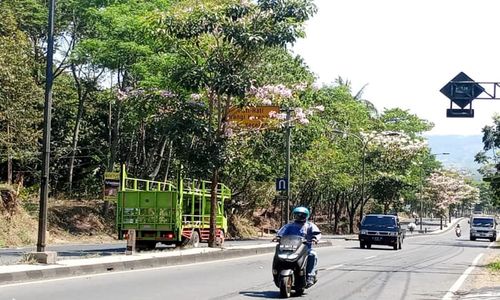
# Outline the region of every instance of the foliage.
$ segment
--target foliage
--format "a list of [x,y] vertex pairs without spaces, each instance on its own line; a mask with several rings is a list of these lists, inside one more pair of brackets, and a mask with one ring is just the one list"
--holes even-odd
[[432,175],[427,180],[423,193],[423,198],[433,203],[435,209],[439,215],[443,215],[446,210],[452,205],[462,202],[463,203],[468,202],[473,204],[479,201],[479,195],[480,197],[479,189],[467,183],[465,178],[461,174],[450,171],[441,171],[430,174]]
[[[275,198],[274,181],[285,174],[285,144],[286,112],[277,110],[260,128],[241,128],[228,120],[228,109],[267,105],[291,109],[291,205],[302,204],[310,206],[314,216],[331,223],[332,230],[340,231],[344,225],[353,233],[357,216],[371,209],[386,211],[408,209],[413,212],[418,210],[421,184],[425,183],[430,205],[434,210],[470,206],[478,200],[473,188],[452,199],[433,178],[435,173],[443,173],[421,134],[431,129],[433,125],[406,110],[395,108],[380,111],[363,96],[363,89],[352,92],[351,81],[338,77],[334,83],[318,86],[314,75],[303,60],[288,49],[298,38],[304,37],[304,24],[317,11],[311,0],[255,1],[228,0],[146,1],[123,0],[111,1],[59,0],[56,23],[56,54],[52,129],[50,183],[52,195],[96,198],[101,196],[102,174],[124,163],[132,176],[162,181],[175,178],[182,167],[183,176],[223,181],[233,189],[232,202],[225,204],[234,222],[234,230],[247,231],[249,226],[241,217],[252,218],[252,212],[262,208],[264,218],[279,216],[279,204]],[[25,174],[25,185],[37,191],[38,183],[42,96],[47,8],[42,0],[20,0],[0,3],[0,162],[2,169],[10,157],[15,172]],[[485,152],[478,156],[491,176],[496,174],[495,148],[500,143],[495,125],[485,129]],[[482,205],[491,209],[494,205],[488,183],[480,185]],[[475,186],[468,179],[453,177],[458,186]],[[429,200],[439,196],[439,203]]]
[[497,260],[492,262],[487,265],[489,269],[490,269],[495,272],[500,272],[500,260]]
[[[40,125],[41,118],[39,112],[41,107],[42,97],[41,91],[32,77],[33,67],[32,55],[28,38],[19,28],[14,15],[15,11],[3,2],[0,6],[0,122],[0,148],[2,155],[0,155],[0,163],[6,161],[10,165],[7,169],[11,172],[12,161],[15,160],[19,167],[24,168],[38,157],[38,140],[41,136]],[[12,179],[12,172],[7,177]]]
[[475,159],[476,162],[482,165],[480,169],[478,170],[488,182],[493,195],[493,205],[500,208],[500,182],[498,178],[500,174],[500,164],[497,158],[497,149],[500,145],[500,116],[496,114],[493,118],[493,125],[488,125],[483,128],[483,136],[482,140],[484,145],[484,150],[476,154]]

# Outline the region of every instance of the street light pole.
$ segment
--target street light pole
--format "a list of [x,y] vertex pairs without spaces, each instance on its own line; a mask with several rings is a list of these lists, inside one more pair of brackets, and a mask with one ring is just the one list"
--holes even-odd
[[49,5],[48,16],[48,28],[47,51],[46,73],[45,94],[44,117],[43,146],[42,166],[41,177],[40,199],[39,210],[38,241],[37,239],[37,252],[44,252],[46,244],[47,216],[48,189],[49,177],[50,151],[51,121],[52,97],[53,71],[52,72],[53,61],[54,33],[55,0],[50,0],[48,4]]
[[366,149],[369,141],[365,141],[363,145],[363,151],[362,156],[363,154],[362,161],[362,178],[361,197],[360,213],[360,217],[359,221],[361,222],[361,221],[363,217],[364,204],[365,198],[365,173],[366,153]]
[[286,193],[285,212],[285,224],[289,224],[290,204],[290,196],[291,192],[290,185],[290,149],[291,131],[291,127],[290,123],[291,119],[291,110],[290,108],[286,108],[286,122],[285,126],[286,142],[286,170],[285,174],[286,180]]

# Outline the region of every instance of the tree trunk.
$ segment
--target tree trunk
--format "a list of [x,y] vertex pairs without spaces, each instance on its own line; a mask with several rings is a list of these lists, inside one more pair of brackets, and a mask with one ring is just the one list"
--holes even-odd
[[216,238],[216,224],[217,202],[217,197],[218,175],[219,169],[216,167],[213,168],[212,177],[211,195],[210,224],[210,231],[208,245],[209,247],[213,248],[217,247]]
[[154,181],[159,172],[162,164],[163,162],[165,149],[168,141],[168,140],[165,136],[165,139],[162,144],[162,146],[160,150],[158,162],[154,170],[150,175],[150,179]]
[[[113,171],[117,155],[118,148],[119,142],[120,128],[121,108],[121,104],[119,100],[117,100],[116,105],[115,121],[113,126],[112,135],[112,142],[110,146],[110,151],[108,164],[107,171],[111,172]],[[104,201],[103,208],[103,215],[106,216],[109,211],[109,205],[110,207],[109,201]]]
[[86,94],[82,92],[82,88],[77,75],[75,67],[72,63],[71,69],[72,69],[73,76],[76,84],[79,104],[78,105],[78,109],[73,132],[71,153],[69,167],[69,178],[68,180],[69,194],[72,195],[72,186],[73,180],[74,164],[77,147],[79,136],[79,129],[81,121],[83,115],[84,105]]
[[169,153],[168,158],[167,165],[165,173],[164,181],[165,183],[168,179],[168,176],[170,167],[172,154],[173,143],[174,142],[170,141],[169,146]]
[[337,233],[338,232],[338,228],[340,217],[342,211],[342,207],[341,194],[339,191],[335,197],[335,201],[333,206],[334,220],[333,229],[334,233]]
[[13,165],[12,150],[10,132],[10,122],[7,122],[7,183],[8,185],[12,184],[13,176]]

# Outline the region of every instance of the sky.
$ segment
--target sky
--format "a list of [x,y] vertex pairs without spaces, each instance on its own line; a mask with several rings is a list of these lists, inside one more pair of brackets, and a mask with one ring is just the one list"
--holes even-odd
[[[315,0],[319,12],[306,23],[306,38],[298,40],[292,50],[303,58],[317,78],[318,84],[331,84],[340,76],[351,83],[354,94],[365,85],[363,98],[373,103],[381,113],[386,108],[400,107],[436,125],[427,135],[481,135],[483,126],[493,124],[492,118],[496,112],[500,112],[500,100],[474,100],[472,104],[475,114],[475,118],[446,118],[446,109],[450,108],[450,100],[438,91],[461,71],[477,82],[500,82],[500,0],[494,0],[359,0]],[[483,85],[487,91],[492,92],[492,85]],[[496,94],[500,99],[500,86]]]

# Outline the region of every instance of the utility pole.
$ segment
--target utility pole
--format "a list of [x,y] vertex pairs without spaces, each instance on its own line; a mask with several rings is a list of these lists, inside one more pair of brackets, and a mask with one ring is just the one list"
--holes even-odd
[[291,124],[290,126],[291,118],[291,110],[288,106],[286,109],[285,137],[286,141],[286,171],[285,175],[287,184],[286,185],[286,191],[285,214],[285,224],[289,224],[290,204],[290,198],[291,192],[290,185],[290,151],[291,129]]
[[43,147],[40,196],[39,213],[38,237],[37,246],[37,252],[44,252],[46,244],[47,216],[47,210],[49,178],[50,150],[51,128],[52,91],[53,79],[53,73],[52,69],[53,63],[54,37],[54,26],[55,4],[55,0],[50,0],[48,3],[49,7],[48,14],[48,28],[47,51],[46,74],[45,93],[44,116]]

